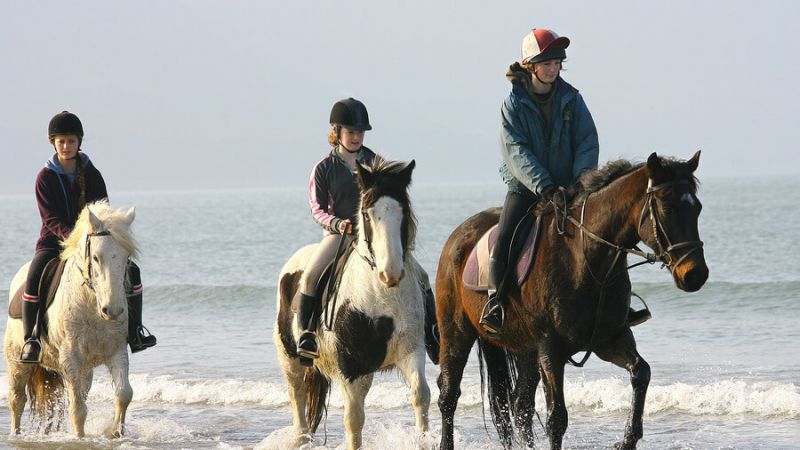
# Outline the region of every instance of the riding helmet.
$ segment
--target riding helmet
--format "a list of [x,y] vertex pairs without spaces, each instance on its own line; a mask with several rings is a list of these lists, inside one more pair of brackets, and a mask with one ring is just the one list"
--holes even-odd
[[84,135],[84,131],[80,119],[74,114],[67,111],[63,111],[57,114],[50,120],[48,128],[48,136],[61,135],[76,135],[81,139]]
[[372,128],[370,124],[367,110],[363,103],[351,97],[336,102],[331,110],[329,123],[332,125],[340,125],[349,129],[363,131],[371,130]]
[[537,63],[554,59],[566,59],[566,54],[565,49],[569,46],[570,40],[566,37],[560,37],[552,30],[540,28],[531,30],[524,38],[522,44],[522,63]]

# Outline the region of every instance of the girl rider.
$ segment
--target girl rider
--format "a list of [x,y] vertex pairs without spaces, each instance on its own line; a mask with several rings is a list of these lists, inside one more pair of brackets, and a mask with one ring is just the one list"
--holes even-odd
[[[87,203],[107,199],[108,195],[103,177],[88,157],[80,148],[84,134],[82,123],[75,114],[64,111],[52,117],[48,129],[49,143],[54,146],[55,153],[37,175],[35,193],[42,224],[34,255],[28,270],[26,286],[23,295],[22,316],[25,342],[19,360],[24,363],[39,363],[41,348],[37,319],[40,307],[39,282],[45,266],[50,260],[58,257],[60,252],[60,241],[66,238],[73,228],[80,212]],[[132,353],[156,345],[156,338],[145,331],[141,323],[142,295],[141,281],[138,266],[129,261],[128,270],[128,283],[129,325],[128,339]]]
[[[323,270],[334,258],[340,242],[345,236],[354,234],[355,216],[359,208],[360,192],[355,178],[356,162],[369,166],[376,157],[375,153],[363,145],[365,132],[372,129],[366,108],[362,102],[352,98],[348,98],[336,102],[331,110],[329,122],[332,127],[328,135],[328,143],[333,147],[329,154],[315,165],[311,173],[309,189],[309,201],[313,218],[324,230],[324,237],[308,261],[300,281],[298,313],[298,322],[302,332],[297,343],[297,355],[310,360],[319,357],[316,335],[319,303],[317,296],[317,284]],[[433,335],[435,319],[433,296],[426,272],[418,266],[422,281],[422,288],[425,293],[426,307],[426,334],[426,344]]]
[[[568,187],[577,181],[582,171],[597,168],[599,149],[597,131],[591,115],[580,93],[559,76],[570,40],[547,29],[534,29],[524,37],[522,44],[522,60],[511,65],[506,75],[513,86],[501,109],[501,151],[503,160],[500,171],[508,190],[500,217],[498,236],[490,259],[488,303],[480,325],[490,335],[500,334],[504,320],[504,311],[507,299],[497,295],[497,288],[505,275],[510,242],[515,228],[528,209],[541,199],[550,201],[559,187]],[[636,325],[650,319],[649,310],[629,311],[629,325]]]

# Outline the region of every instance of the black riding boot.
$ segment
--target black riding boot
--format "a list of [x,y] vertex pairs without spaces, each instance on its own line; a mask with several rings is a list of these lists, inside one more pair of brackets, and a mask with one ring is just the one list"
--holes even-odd
[[433,363],[438,364],[439,350],[439,336],[436,312],[435,298],[432,290],[429,288],[424,291],[424,299],[425,317],[424,322],[425,340],[426,352]]
[[300,362],[304,365],[311,365],[313,360],[319,356],[316,337],[317,319],[317,301],[316,297],[300,293],[299,295],[298,314],[298,322],[301,329],[301,334],[297,343],[296,353],[300,356]]
[[646,308],[638,311],[633,309],[629,307],[628,316],[628,326],[631,327],[644,323],[652,317],[650,311]]
[[128,305],[128,318],[129,322],[128,327],[128,341],[132,354],[156,345],[158,339],[151,334],[147,328],[142,325],[142,305],[143,303],[141,290],[137,293],[129,293],[127,297]]
[[20,359],[22,363],[36,364],[40,362],[41,346],[39,339],[38,317],[39,313],[39,302],[23,301],[22,310],[22,316],[25,341],[22,348]]

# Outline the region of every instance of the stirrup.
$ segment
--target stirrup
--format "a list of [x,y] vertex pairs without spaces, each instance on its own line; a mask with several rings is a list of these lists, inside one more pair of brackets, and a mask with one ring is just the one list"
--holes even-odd
[[[489,299],[482,309],[481,315],[482,317],[479,324],[484,331],[492,337],[495,338],[499,336],[504,323],[505,314],[503,306],[495,299]],[[499,309],[499,319],[496,315]]]
[[38,338],[32,337],[24,342],[20,355],[18,362],[29,364],[39,364],[41,361],[41,344]]
[[154,346],[157,344],[157,340],[155,336],[151,334],[148,328],[142,325],[137,328],[135,336],[129,341],[129,345],[131,349],[131,353],[136,353],[138,352]]
[[631,327],[639,325],[649,320],[652,316],[649,309],[644,309],[637,311],[630,308],[628,316],[628,326]]
[[319,357],[318,347],[315,333],[306,329],[301,335],[298,340],[296,352],[301,358],[301,364],[303,358],[310,360],[315,359]]

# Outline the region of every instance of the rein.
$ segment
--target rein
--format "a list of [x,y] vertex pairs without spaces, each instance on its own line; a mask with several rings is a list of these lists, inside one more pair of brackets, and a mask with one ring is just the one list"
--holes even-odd
[[358,255],[368,264],[373,272],[376,268],[375,257],[371,241],[372,241],[372,229],[370,219],[365,211],[361,210],[363,228],[364,232],[364,241],[366,242],[369,256],[366,256],[359,252],[357,248],[358,239],[354,240],[355,250]]
[[87,262],[87,271],[85,274],[79,264],[78,269],[83,278],[83,285],[86,285],[90,290],[95,291],[92,279],[92,269],[91,246],[91,237],[100,237],[109,236],[112,234],[107,230],[96,232],[86,234],[86,243],[85,247],[84,258]]
[[[576,362],[571,356],[567,362],[576,367],[582,367],[591,355],[594,345],[599,326],[599,319],[601,312],[605,308],[607,288],[615,278],[625,272],[621,271],[614,275],[613,273],[622,253],[632,254],[644,258],[645,260],[626,267],[625,271],[644,264],[653,264],[660,261],[663,267],[668,267],[673,275],[675,268],[691,254],[703,247],[703,241],[687,241],[676,244],[672,244],[655,207],[655,198],[654,193],[662,189],[679,184],[689,184],[687,180],[671,181],[652,186],[652,178],[648,184],[646,192],[647,197],[643,205],[637,230],[641,237],[641,228],[645,219],[646,210],[651,220],[653,234],[658,247],[658,253],[652,253],[644,252],[636,246],[629,248],[622,247],[599,236],[588,229],[584,224],[585,210],[588,199],[588,194],[581,205],[581,217],[580,221],[569,215],[567,209],[565,192],[561,189],[563,209],[559,210],[559,205],[552,199],[556,218],[556,227],[559,235],[565,235],[565,221],[568,220],[580,230],[581,246],[587,268],[594,281],[600,286],[600,294],[596,310],[594,325],[588,348],[580,362]],[[592,271],[586,250],[584,234],[594,240],[615,250],[614,257],[608,271],[602,280]],[[688,247],[691,249],[675,261],[671,252]],[[666,247],[662,244],[659,229],[667,243]],[[559,212],[562,216],[559,227]]]

